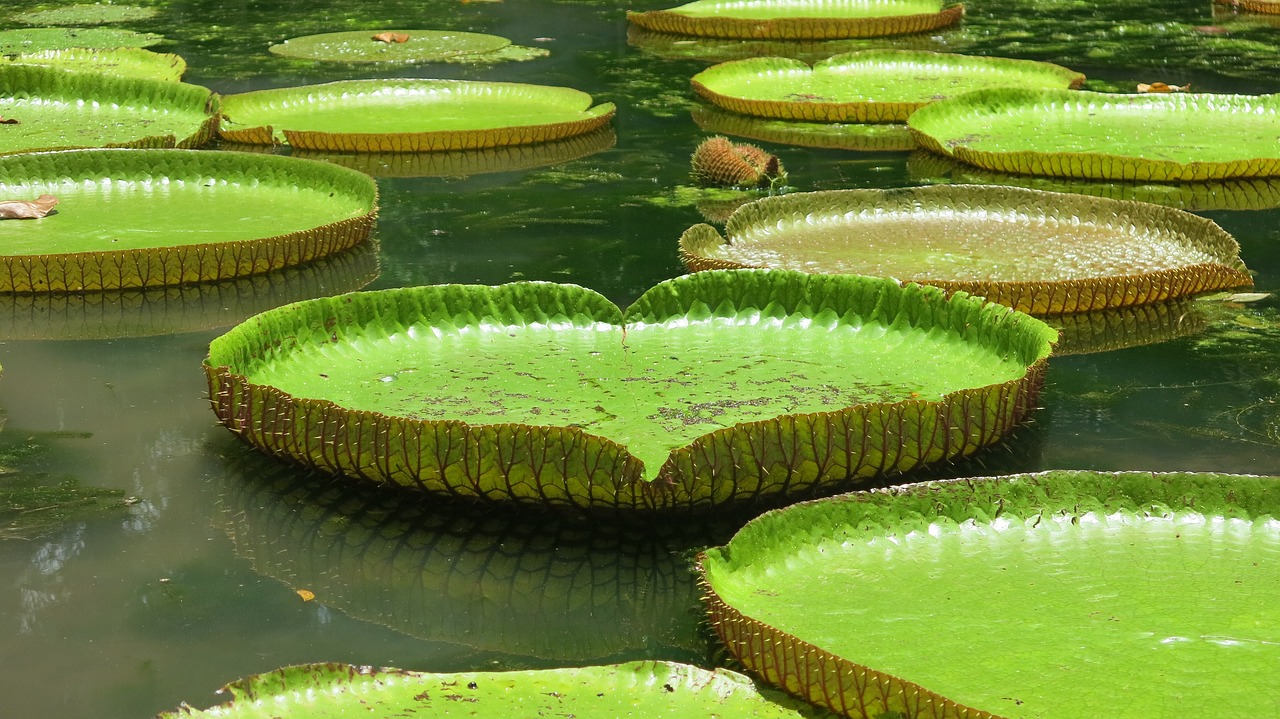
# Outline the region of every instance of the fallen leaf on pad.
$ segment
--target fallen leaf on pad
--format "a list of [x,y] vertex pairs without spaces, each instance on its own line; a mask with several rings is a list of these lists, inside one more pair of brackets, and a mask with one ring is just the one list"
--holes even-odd
[[16,200],[0,201],[0,219],[35,219],[44,217],[50,213],[59,201],[57,197],[47,194],[42,194],[37,199],[29,201],[25,200]]
[[371,36],[373,40],[386,43],[402,43],[406,42],[411,38],[408,34],[388,32],[384,32]]

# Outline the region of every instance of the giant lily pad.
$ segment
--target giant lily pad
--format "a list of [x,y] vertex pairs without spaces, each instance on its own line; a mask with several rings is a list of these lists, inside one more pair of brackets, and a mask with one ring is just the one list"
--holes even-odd
[[1258,96],[1181,93],[1124,95],[1006,88],[976,91],[928,105],[912,115],[908,122],[922,147],[986,169],[1011,173],[1099,179],[1174,182],[1218,180],[1229,178],[1280,176],[1280,148],[1275,141],[1280,132],[1280,95]]
[[13,124],[0,125],[0,154],[86,147],[198,147],[212,138],[218,125],[216,97],[206,88],[182,83],[119,77],[87,72],[71,72],[55,68],[0,64],[0,115]]
[[113,76],[154,80],[179,81],[186,70],[186,61],[178,55],[158,53],[139,48],[94,49],[84,48],[69,48],[0,56],[0,62],[8,62],[21,65],[36,65],[91,72],[105,73]]
[[1275,569],[1280,522],[1280,478],[1184,474],[1051,472],[1043,474],[934,483],[814,501],[765,515],[748,524],[724,548],[709,550],[701,560],[713,624],[733,655],[766,680],[850,717],[1070,719],[1103,716],[1120,719],[1191,715],[1239,718],[1273,714],[1272,688],[1280,665],[1280,575]]
[[692,110],[692,119],[704,130],[781,144],[860,151],[904,151],[914,149],[916,144],[908,128],[903,124],[857,124],[802,122],[757,118],[726,111],[710,106],[700,105]]
[[175,150],[88,150],[16,155],[0,158],[0,197],[26,199],[48,193],[60,198],[55,212],[41,219],[0,221],[0,292],[55,292],[141,288],[229,279],[300,264],[355,246],[368,237],[376,210],[376,186],[369,176],[325,163],[282,157],[224,152]]
[[231,696],[230,702],[201,711],[185,707],[161,717],[221,717],[227,719],[308,719],[348,717],[357,714],[377,719],[406,716],[545,717],[561,716],[582,719],[616,719],[623,716],[738,717],[745,719],[825,719],[812,708],[775,691],[757,689],[747,677],[722,669],[711,671],[671,662],[636,662],[618,665],[548,670],[435,674],[332,664],[319,664],[290,667],[240,680],[222,690]]
[[139,21],[149,19],[158,14],[159,8],[98,2],[90,4],[78,4],[19,13],[15,13],[12,17],[18,22],[29,25],[92,25]]
[[220,131],[225,140],[256,144],[271,144],[283,140],[295,148],[335,151],[406,152],[476,149],[551,141],[589,132],[607,124],[616,110],[611,102],[592,107],[590,95],[568,88],[511,83],[413,79],[345,81],[312,86],[250,92],[223,98],[225,118]]
[[512,45],[509,39],[493,35],[466,32],[414,29],[381,31],[373,30],[339,32],[293,38],[268,48],[272,53],[290,58],[337,62],[365,63],[370,62],[405,63],[443,62],[460,60],[484,61],[488,58],[499,59]]
[[41,27],[39,28],[15,29],[0,31],[0,54],[28,53],[75,48],[107,49],[129,47],[149,47],[162,42],[165,37],[152,33],[142,33],[125,29],[107,28]]
[[913,111],[929,103],[972,90],[995,87],[1079,88],[1085,76],[1060,66],[1041,62],[898,50],[851,52],[832,57],[810,66],[800,61],[781,57],[764,57],[722,63],[696,74],[692,79],[693,90],[713,104],[736,113],[783,120],[868,123],[904,122]]
[[681,255],[692,270],[752,267],[769,267],[817,272],[865,274],[961,290],[1035,314],[1077,312],[1147,303],[1214,290],[1251,285],[1253,280],[1240,260],[1238,243],[1212,221],[1160,206],[1014,188],[970,186],[937,186],[889,190],[852,190],[794,194],[765,198],[740,208],[728,221],[724,238],[710,225],[696,225],[685,232],[680,241]]
[[1032,409],[1055,332],[1030,317],[959,294],[948,300],[936,289],[862,277],[761,271],[731,271],[693,275],[665,282],[647,292],[624,313],[595,292],[574,286],[522,282],[498,287],[444,285],[356,294],[301,303],[257,316],[212,342],[205,366],[215,413],[233,432],[265,451],[324,469],[430,492],[502,501],[619,508],[703,507],[732,502],[770,502],[973,452],[999,439]]
[[766,3],[755,0],[697,0],[668,10],[626,13],[629,21],[649,30],[684,35],[741,39],[800,40],[858,38],[926,32],[957,23],[963,15],[963,5],[944,6],[940,0],[776,0]]

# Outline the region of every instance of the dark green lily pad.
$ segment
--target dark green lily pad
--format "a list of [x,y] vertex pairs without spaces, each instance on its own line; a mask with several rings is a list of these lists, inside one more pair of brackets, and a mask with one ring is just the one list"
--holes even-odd
[[801,122],[757,118],[726,111],[710,106],[700,105],[692,110],[693,120],[704,130],[780,144],[860,151],[905,151],[915,148],[915,141],[905,124],[860,124]]
[[[293,38],[269,47],[271,53],[292,58],[336,62],[377,62],[410,63],[433,62],[464,56],[484,55],[499,51],[511,45],[510,39],[493,35],[466,32],[414,29],[370,30],[339,32]],[[390,41],[378,40],[380,36],[387,37]]]
[[223,103],[224,119],[219,132],[226,141],[265,145],[285,141],[294,148],[351,152],[411,152],[479,149],[558,140],[596,130],[608,123],[616,110],[612,102],[594,106],[589,94],[568,88],[511,83],[434,80],[389,80],[340,81],[321,85],[258,91],[224,97]]
[[122,77],[169,81],[175,82],[180,80],[186,69],[185,60],[178,55],[157,53],[139,48],[91,49],[83,48],[73,48],[0,56],[0,61],[21,65],[45,66],[85,72],[96,72]]
[[159,12],[159,8],[105,3],[73,5],[13,14],[12,19],[22,24],[43,26],[58,25],[93,25],[139,21],[155,17]]
[[0,225],[0,292],[69,292],[153,287],[230,279],[300,264],[358,245],[368,237],[376,211],[376,185],[367,175],[322,163],[283,157],[224,152],[173,150],[87,150],[0,157],[0,195],[5,199],[31,199],[47,192],[60,198],[54,213],[37,220],[4,220]]
[[889,190],[851,190],[793,194],[762,199],[742,207],[728,220],[724,236],[707,224],[691,227],[680,239],[680,254],[691,270],[762,267],[831,273],[864,274],[938,286],[950,291],[963,290],[1035,315],[1069,313],[1148,303],[1215,290],[1252,285],[1251,276],[1239,258],[1239,246],[1231,236],[1211,221],[1165,207],[1014,188],[971,186],[936,186]]
[[40,28],[14,29],[0,31],[0,54],[22,54],[76,48],[107,49],[129,47],[141,48],[155,45],[166,39],[160,35],[113,28],[79,28],[44,27]]
[[1071,719],[1103,715],[1120,719],[1191,715],[1240,718],[1271,714],[1275,703],[1271,689],[1280,661],[1280,576],[1274,568],[1280,533],[1280,478],[1201,474],[1062,472],[941,482],[814,501],[767,514],[748,524],[723,548],[709,550],[701,560],[713,624],[733,655],[766,680],[849,716]]
[[977,91],[926,106],[912,115],[908,122],[922,147],[992,171],[1094,179],[1170,182],[1196,182],[1235,178],[1280,176],[1280,95],[1259,96],[1182,93],[1124,95],[1048,90],[994,89]]
[[13,123],[0,125],[0,154],[86,147],[197,147],[212,139],[218,124],[216,96],[206,88],[182,83],[109,76],[96,73],[70,72],[56,68],[0,64],[0,115]]
[[973,452],[999,439],[1032,408],[1055,333],[1037,320],[957,293],[948,302],[940,290],[863,277],[760,271],[730,271],[695,274],[662,283],[644,294],[625,314],[599,294],[574,286],[524,282],[496,287],[446,285],[381,291],[300,303],[256,316],[213,342],[205,366],[215,411],[221,421],[253,446],[327,470],[431,492],[494,500],[585,507],[666,508],[774,501]]
[[824,122],[876,123],[905,122],[910,113],[926,104],[977,89],[997,87],[1080,88],[1085,76],[1057,65],[1031,61],[900,50],[883,50],[839,54],[810,66],[800,61],[781,57],[763,57],[718,64],[693,76],[691,83],[695,91],[707,101],[731,112],[773,119]]
[[744,719],[827,719],[811,707],[775,691],[757,689],[747,677],[722,669],[713,671],[667,662],[635,662],[626,664],[580,668],[524,671],[435,674],[333,664],[319,664],[290,667],[240,680],[222,689],[232,700],[203,712],[186,707],[160,717],[222,717],[228,719],[294,719],[358,715],[378,719],[410,715],[491,718],[559,716],[581,719],[616,719],[623,716],[740,717]]
[[804,40],[870,37],[927,32],[956,23],[963,17],[963,5],[944,6],[940,0],[883,0],[876,2],[861,0],[775,0],[766,4],[753,0],[696,0],[672,9],[642,12],[628,11],[627,18],[633,24],[658,32],[718,38]]

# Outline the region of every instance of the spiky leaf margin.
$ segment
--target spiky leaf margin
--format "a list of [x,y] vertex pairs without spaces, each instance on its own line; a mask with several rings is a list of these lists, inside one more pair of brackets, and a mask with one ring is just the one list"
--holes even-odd
[[966,292],[1035,315],[1083,312],[1159,302],[1205,292],[1253,285],[1252,277],[1240,259],[1236,240],[1210,220],[1169,208],[1150,204],[1014,188],[960,185],[885,190],[865,189],[801,193],[765,198],[742,206],[728,219],[724,237],[710,225],[695,225],[684,232],[679,241],[679,256],[691,271],[763,267],[714,256],[717,247],[734,243],[736,237],[753,227],[824,213],[842,214],[861,208],[898,208],[906,210],[946,207],[975,206],[985,210],[1042,208],[1045,214],[1073,218],[1105,217],[1110,224],[1128,223],[1150,229],[1153,233],[1182,238],[1195,248],[1217,257],[1219,261],[1137,274],[1056,281],[953,281],[940,278],[912,277],[907,280],[932,285],[950,292]]
[[325,163],[276,156],[226,152],[163,150],[86,150],[13,155],[0,159],[0,182],[47,181],[58,178],[110,177],[117,179],[153,179],[156,175],[202,177],[212,176],[257,179],[265,177],[306,186],[322,185],[363,199],[369,208],[366,214],[291,233],[243,241],[112,251],[0,256],[0,293],[32,293],[138,289],[233,279],[310,262],[356,246],[368,239],[377,215],[377,186],[369,176]]
[[570,121],[486,129],[380,133],[299,131],[281,127],[279,131],[291,147],[306,150],[348,152],[427,152],[473,150],[554,141],[591,132],[609,123],[616,111],[614,103],[604,103],[591,107],[591,96],[568,88],[497,82],[480,82],[453,80],[381,80],[377,81],[344,81],[320,85],[249,92],[223,97],[223,111],[228,120],[219,129],[220,138],[232,142],[251,144],[278,144],[277,129],[271,125],[237,128],[232,122],[239,115],[263,110],[281,102],[312,102],[335,101],[335,95],[376,90],[428,86],[447,86],[456,91],[510,94],[538,91],[557,93],[570,106],[577,107],[582,118]]
[[[871,50],[834,55],[811,66],[798,60],[779,57],[754,58],[721,63],[694,75],[690,83],[697,94],[712,104],[735,113],[771,119],[826,123],[833,122],[868,123],[903,123],[916,110],[936,100],[907,101],[879,100],[836,101],[812,100],[773,100],[742,97],[717,91],[716,86],[724,79],[750,74],[762,76],[789,77],[797,82],[816,73],[836,73],[847,66],[863,66],[862,75],[891,74],[897,66],[908,65],[916,74],[929,75],[932,67],[949,69],[948,74],[979,76],[989,72],[1011,73],[1017,71],[1024,74],[1026,84],[1035,87],[1060,87],[1064,89],[1077,89],[1082,86],[1086,76],[1061,66],[1044,62],[905,50]],[[851,80],[851,87],[856,88],[856,80]]]
[[826,40],[877,37],[928,32],[958,23],[964,14],[964,5],[957,4],[944,8],[936,13],[861,18],[831,17],[827,18],[797,17],[762,20],[727,17],[692,17],[674,10],[660,10],[643,12],[627,11],[628,21],[645,29],[670,34],[730,39],[807,40]]
[[862,536],[900,523],[925,530],[933,517],[959,522],[971,517],[983,522],[997,516],[1016,516],[1025,511],[1076,516],[1089,511],[1109,513],[1117,507],[1153,507],[1156,512],[1193,505],[1197,512],[1242,516],[1274,514],[1280,506],[1280,478],[1182,473],[1053,471],[1045,473],[942,481],[856,493],[798,504],[766,513],[747,524],[725,547],[711,549],[698,556],[697,569],[711,623],[730,653],[752,673],[794,695],[848,717],[901,717],[905,719],[1004,719],[1000,716],[959,704],[917,684],[856,663],[738,611],[717,593],[708,567],[746,566],[777,543],[779,535],[770,525],[813,519],[814,533],[829,541],[834,536]]
[[[957,293],[948,300],[940,290],[863,277],[746,270],[688,276],[665,282],[645,293],[625,314],[597,293],[576,286],[522,283],[492,287],[451,285],[393,290],[309,301],[259,315],[215,340],[204,363],[213,410],[222,423],[253,446],[275,456],[378,483],[389,483],[462,498],[593,508],[653,509],[706,508],[735,503],[768,504],[856,481],[903,472],[924,464],[968,455],[1006,435],[1034,409],[1056,332],[1028,316]],[[887,325],[930,328],[956,333],[970,341],[1002,350],[1028,367],[1022,378],[946,394],[939,401],[911,400],[746,422],[709,433],[674,451],[648,482],[641,462],[617,442],[570,427],[415,420],[344,408],[327,400],[295,397],[274,387],[251,383],[246,376],[260,359],[309,342],[340,342],[346,329],[371,325],[492,320],[517,324],[571,318],[578,323],[650,323],[710,309],[720,317],[765,306],[776,312],[854,312]]]
[[[964,146],[964,136],[946,139],[955,123],[972,123],[974,127],[986,127],[984,118],[1016,109],[1039,108],[1049,116],[1068,106],[1084,110],[1091,103],[1147,107],[1175,106],[1166,112],[1220,113],[1223,128],[1229,128],[1232,114],[1265,112],[1277,117],[1277,130],[1280,134],[1280,95],[1255,96],[1184,93],[1120,95],[1047,90],[989,89],[975,91],[927,105],[911,115],[907,122],[918,144],[923,148],[988,170],[1015,174],[1088,179],[1163,182],[1202,182],[1228,179],[1280,176],[1280,147],[1264,151],[1257,156],[1226,161],[1199,161],[1183,162],[1145,157],[1141,146],[1131,154],[1120,155],[1089,152],[1055,152],[1051,150],[983,151]],[[1028,140],[1053,144],[1052,132]],[[1094,124],[1102,124],[1106,119],[1095,119]]]

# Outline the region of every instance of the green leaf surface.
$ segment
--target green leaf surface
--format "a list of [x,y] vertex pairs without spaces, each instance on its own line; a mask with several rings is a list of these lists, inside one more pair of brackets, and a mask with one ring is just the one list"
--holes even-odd
[[734,655],[766,679],[854,717],[861,707],[877,707],[865,716],[1057,719],[1199,715],[1250,717],[1273,714],[1276,706],[1269,688],[1280,662],[1280,576],[1273,570],[1280,541],[1280,478],[1197,474],[1061,472],[944,482],[818,500],[764,515],[750,523],[723,548],[709,550],[701,561],[714,623]]
[[721,63],[693,76],[693,89],[709,102],[732,112],[766,118],[815,122],[904,122],[913,111],[926,104],[972,90],[996,87],[1079,88],[1085,76],[1057,65],[1030,61],[899,50],[854,52],[835,56],[809,66],[801,61],[778,57],[765,57]]
[[630,22],[644,28],[660,32],[709,37],[748,39],[832,39],[879,36],[925,32],[956,23],[963,15],[963,5],[944,6],[940,0],[780,0],[764,3],[753,0],[697,0],[668,10],[626,13]]
[[[224,423],[253,443],[318,466],[435,491],[550,503],[679,506],[714,504],[739,498],[810,490],[822,481],[845,480],[969,452],[996,439],[1021,411],[1021,392],[1033,390],[1054,333],[1032,319],[959,296],[946,303],[939,291],[869,278],[739,270],[680,278],[656,286],[624,314],[601,296],[578,287],[522,282],[495,288],[450,285],[385,291],[303,303],[259,316],[213,342],[206,366],[217,411]],[[902,435],[868,440],[857,427],[864,412],[904,412]],[[947,411],[955,437],[927,418]],[[660,478],[646,498],[642,477]],[[391,440],[368,444],[374,434],[391,431]],[[344,439],[326,439],[338,426],[341,422]],[[825,453],[839,451],[849,466]]]
[[[437,61],[451,57],[492,53],[511,45],[511,41],[503,37],[478,33],[415,29],[367,30],[329,33],[293,38],[269,47],[270,52],[286,57],[333,62],[389,62],[412,63]],[[387,42],[373,39],[383,33],[408,36],[405,42]]]
[[178,82],[186,71],[186,62],[178,55],[157,53],[139,48],[91,49],[83,48],[70,48],[0,56],[0,62],[8,62],[19,65],[32,65],[54,67],[85,72],[95,72],[120,77]]
[[97,2],[90,4],[78,4],[20,13],[16,13],[11,17],[17,22],[28,25],[92,25],[140,21],[152,18],[159,13],[159,8]]
[[1275,140],[1280,131],[1280,96],[1221,95],[1185,93],[1121,95],[1050,90],[993,89],[977,91],[926,106],[907,121],[922,147],[989,170],[1025,174],[1115,180],[1147,180],[1159,182],[1194,182],[1232,178],[1280,176],[1280,149]]
[[113,28],[80,28],[43,27],[35,28],[0,30],[0,54],[19,54],[75,48],[107,49],[127,47],[141,48],[155,45],[163,41],[164,37],[160,35]]
[[223,152],[178,150],[89,150],[16,155],[0,159],[0,198],[29,199],[48,193],[60,198],[55,212],[38,220],[0,221],[0,291],[27,292],[123,289],[226,279],[295,265],[352,247],[367,237],[376,208],[376,186],[368,176],[328,164],[283,157]]
[[1232,237],[1211,221],[1165,207],[1014,188],[971,186],[936,186],[924,188],[832,191],[765,198],[739,208],[728,221],[723,238],[714,228],[700,224],[683,233],[680,243],[682,257],[693,270],[744,267],[764,267],[839,274],[864,274],[966,291],[1032,314],[1078,312],[1161,301],[1174,297],[1253,284],[1239,256],[1239,246]]
[[544,716],[575,717],[579,719],[616,719],[620,717],[740,717],[744,719],[823,718],[827,716],[777,692],[757,690],[747,677],[722,669],[713,672],[686,665],[662,662],[638,662],[618,665],[551,670],[434,674],[333,664],[294,666],[240,680],[222,690],[232,696],[231,702],[203,711],[184,708],[161,717],[225,717],[229,719],[316,719],[358,716],[380,719],[409,716],[500,718]]
[[211,139],[217,124],[217,99],[207,88],[182,83],[111,76],[93,72],[72,72],[57,68],[0,64],[0,115],[16,123],[0,125],[0,154],[86,147],[197,147]]
[[593,106],[589,94],[568,88],[524,84],[446,80],[362,80],[244,93],[223,98],[224,121],[220,130],[222,138],[236,142],[267,144],[284,140],[297,149],[400,152],[474,149],[557,140],[598,129],[607,123],[616,109],[609,103]]

